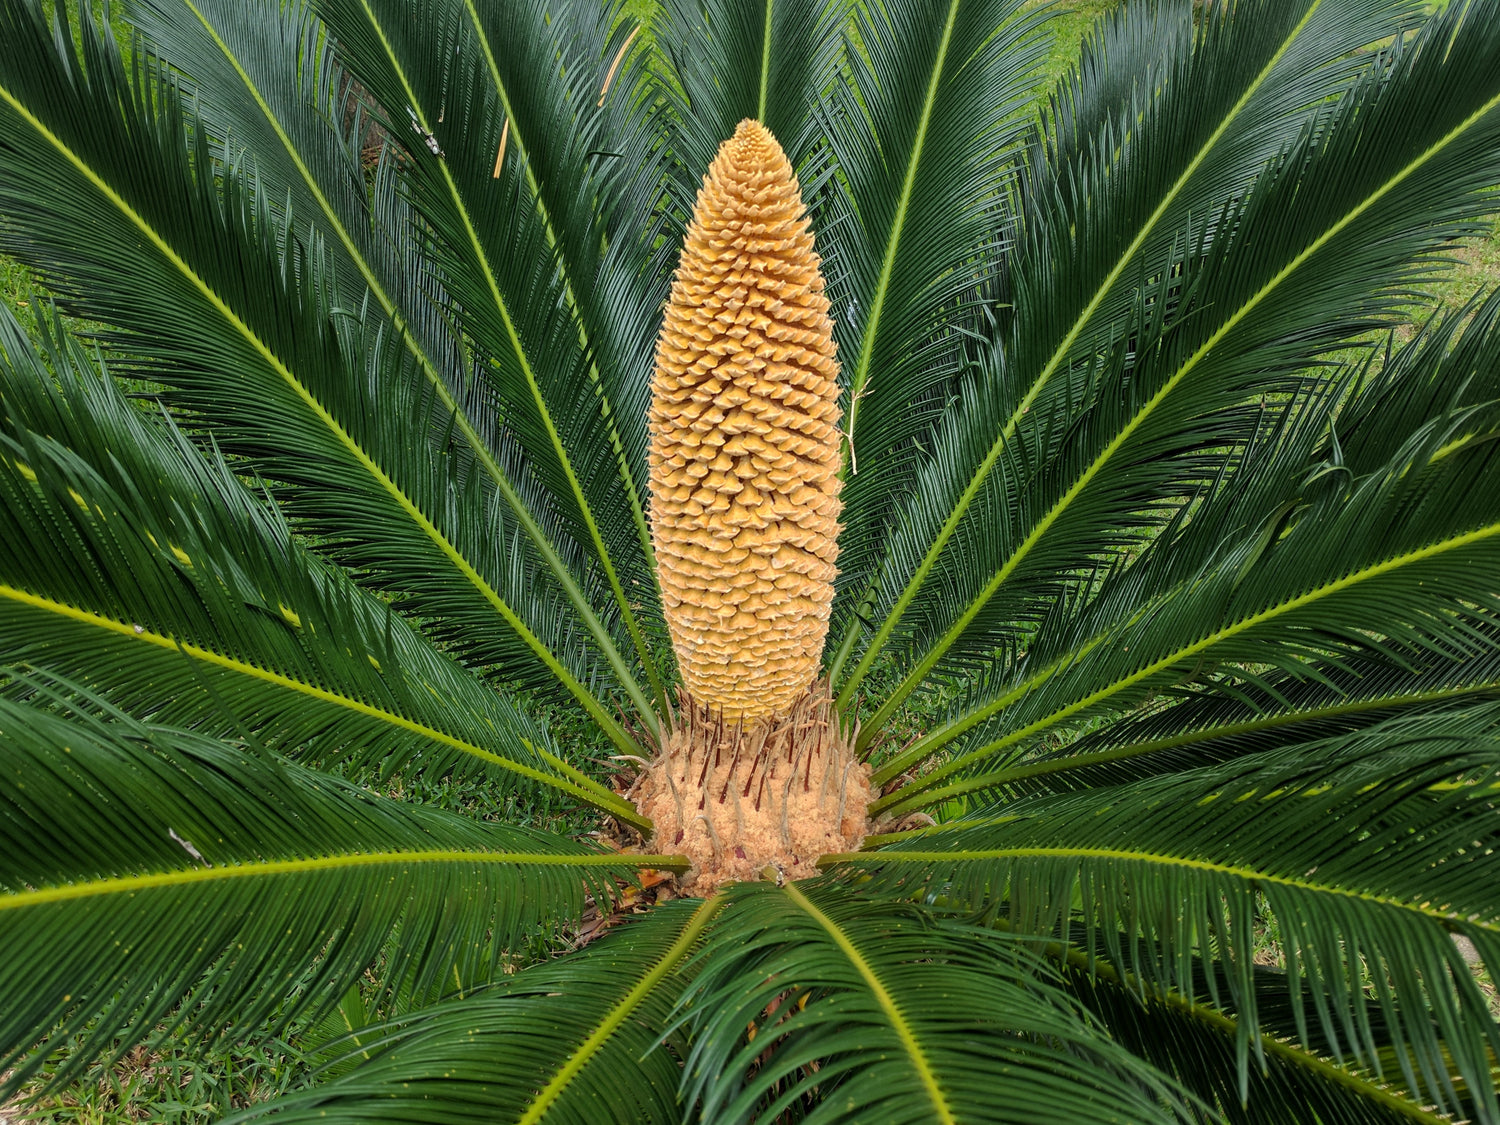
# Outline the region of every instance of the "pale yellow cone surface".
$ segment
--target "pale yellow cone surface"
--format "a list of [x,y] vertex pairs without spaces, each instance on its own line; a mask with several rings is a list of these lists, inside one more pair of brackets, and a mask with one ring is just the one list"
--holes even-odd
[[657,349],[650,420],[651,521],[666,618],[685,684],[694,700],[747,723],[787,712],[818,674],[836,577],[840,451],[837,365],[823,277],[797,179],[779,144],[764,126],[747,119],[723,145],[704,179],[688,229]]

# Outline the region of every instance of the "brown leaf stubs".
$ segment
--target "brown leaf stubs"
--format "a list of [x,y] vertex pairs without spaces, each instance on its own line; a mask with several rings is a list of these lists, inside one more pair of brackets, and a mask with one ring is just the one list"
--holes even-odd
[[650,419],[651,522],[666,618],[687,690],[695,701],[745,724],[786,713],[818,675],[837,571],[840,447],[837,365],[823,277],[797,179],[779,143],[760,123],[746,119],[722,147],[705,177],[689,227],[657,348]]

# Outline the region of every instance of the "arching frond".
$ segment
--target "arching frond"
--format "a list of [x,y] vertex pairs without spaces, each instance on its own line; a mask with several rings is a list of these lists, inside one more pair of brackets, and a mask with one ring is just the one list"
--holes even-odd
[[[1485,1114],[1495,1114],[1494,1092],[1485,1090],[1500,1031],[1449,935],[1467,936],[1488,965],[1500,964],[1500,899],[1494,844],[1500,825],[1500,712],[1493,703],[1445,713],[1394,718],[1368,731],[1083,793],[1015,802],[900,841],[881,851],[842,859],[914,894],[923,886],[973,906],[996,905],[1022,932],[1050,934],[1065,926],[1074,902],[1113,962],[1162,987],[1194,993],[1192,953],[1200,949],[1224,967],[1224,981],[1208,980],[1209,997],[1218,1004],[1222,994],[1240,1015],[1240,1049],[1249,1050],[1258,1028],[1252,958],[1254,894],[1261,893],[1281,926],[1295,1028],[1303,1043],[1314,1025],[1333,1053],[1376,1071],[1391,1065],[1406,1085],[1451,1108],[1456,1097],[1449,1071],[1462,1077]],[[1382,1057],[1362,1000],[1365,988],[1372,992],[1398,1050],[1394,1063]],[[1302,981],[1311,987],[1311,1002],[1301,1001]]]
[[[867,745],[904,698],[932,675],[1024,640],[1060,595],[1088,588],[1091,572],[1138,548],[1216,475],[1257,424],[1247,400],[1293,393],[1327,353],[1397,315],[1396,295],[1425,273],[1444,242],[1490,209],[1492,134],[1500,120],[1499,88],[1442,80],[1448,44],[1486,69],[1500,53],[1488,20],[1453,18],[1427,28],[1431,45],[1374,57],[1366,74],[1330,107],[1323,96],[1348,84],[1347,64],[1327,65],[1379,27],[1380,15],[1299,1],[1211,20],[1182,71],[1210,68],[1215,77],[1165,81],[1154,101],[1124,111],[1089,163],[1053,173],[1088,180],[1072,193],[1078,213],[1060,204],[1070,195],[1050,188],[1023,217],[1023,239],[1012,259],[1013,310],[935,439],[938,453],[900,524],[885,590],[874,609],[881,625],[844,692],[846,699],[889,639],[906,629],[913,666],[882,710],[865,725]],[[1367,129],[1342,125],[1357,115]],[[1206,98],[1224,99],[1207,114]]]
[[269,745],[380,775],[416,768],[435,777],[454,769],[608,808],[615,816],[641,823],[635,810],[565,760],[544,730],[478,678],[438,652],[389,607],[298,547],[271,505],[253,496],[221,459],[204,456],[160,418],[150,419],[128,402],[112,382],[87,369],[79,347],[57,344],[46,367],[6,312],[0,312],[0,559],[0,639],[9,658],[80,679],[139,717],[235,735],[248,728]]
[[1132,1121],[1187,1120],[1187,1104],[1170,1084],[1115,1048],[1063,998],[1056,981],[1021,943],[992,931],[926,919],[914,911],[844,895],[836,889],[748,884],[736,889],[707,936],[694,983],[680,1008],[695,1041],[686,1063],[685,1094],[705,1120],[725,1123],[775,1119],[782,1112],[800,1113],[809,1121],[878,1120],[885,1122],[1069,1122],[1121,1115]]
[[[129,13],[147,48],[167,61],[188,95],[202,125],[211,133],[224,165],[252,168],[273,209],[287,208],[297,228],[322,231],[344,308],[357,309],[367,294],[404,338],[402,342],[441,393],[462,376],[444,325],[431,315],[428,298],[411,275],[412,258],[398,247],[405,231],[382,227],[380,209],[372,206],[361,165],[360,132],[367,122],[346,113],[348,77],[338,63],[335,48],[302,1],[272,8],[210,0],[132,0]],[[475,441],[472,451],[480,459],[486,451]]]
[[[1315,1120],[1332,1125],[1439,1125],[1452,1119],[1388,1081],[1334,1064],[1320,1051],[1308,1049],[1274,1032],[1262,1033],[1259,1063],[1244,1067],[1237,1065],[1238,1020],[1203,1002],[1174,993],[1150,990],[1145,997],[1117,974],[1099,965],[1097,972],[1074,971],[1065,976],[1066,985],[1121,1044],[1166,1071],[1213,1107],[1218,1119],[1233,1125],[1284,1125],[1289,1114],[1316,1114]],[[1256,984],[1264,989],[1257,1005],[1263,1016],[1285,998],[1285,983],[1273,972],[1259,972]]]
[[608,897],[614,876],[630,878],[634,862],[554,837],[478,823],[462,816],[377,798],[337,779],[237,747],[162,727],[57,714],[0,700],[0,737],[6,765],[0,776],[0,935],[9,954],[0,969],[7,1002],[0,1020],[0,1054],[10,1092],[41,1064],[38,1046],[47,1035],[84,1033],[83,1044],[60,1067],[57,1078],[73,1076],[118,1034],[126,1047],[149,1036],[158,1018],[205,1032],[244,1029],[330,1004],[383,952],[387,980],[429,988],[449,980],[482,979],[502,949],[537,926],[578,915],[586,889]]
[[1399,713],[1457,710],[1500,697],[1500,637],[1491,623],[1459,622],[1464,642],[1449,649],[1441,646],[1407,650],[1391,645],[1376,662],[1362,665],[1348,662],[1313,680],[1293,674],[1225,678],[1200,685],[1183,701],[1134,719],[1118,721],[1063,748],[1033,756],[990,774],[989,783],[1009,793],[1037,794],[1117,784],[1233,758],[1243,754],[1298,745],[1311,749],[1321,740],[1341,732],[1363,730]]
[[[248,455],[265,474],[295,485],[289,504],[349,560],[380,574],[413,600],[413,609],[442,616],[478,662],[505,662],[508,673],[563,684],[623,750],[635,745],[586,684],[601,668],[560,608],[558,594],[484,481],[407,434],[407,420],[442,414],[427,383],[387,341],[373,344],[329,315],[320,258],[274,227],[231,169],[213,177],[204,138],[187,141],[173,91],[159,83],[128,87],[116,48],[85,23],[81,55],[67,38],[53,42],[33,4],[6,7],[0,32],[0,105],[6,122],[0,197],[12,219],[0,232],[0,242],[38,266],[70,310],[120,327],[119,346],[208,424],[225,449]],[[82,226],[92,233],[85,243],[71,237]]]
[[169,58],[176,78],[187,83],[201,122],[221,148],[225,164],[251,168],[274,214],[288,201],[294,227],[320,232],[342,308],[358,309],[368,296],[378,310],[368,326],[378,332],[387,320],[437,403],[434,424],[443,443],[454,442],[498,491],[543,558],[557,571],[563,564],[552,541],[559,531],[547,502],[528,492],[522,474],[496,443],[492,413],[467,390],[466,361],[441,307],[441,289],[408,232],[414,216],[397,196],[389,161],[376,170],[373,197],[360,166],[360,143],[368,118],[350,98],[348,77],[337,62],[335,47],[304,4],[282,5],[273,10],[215,0],[143,0],[132,9],[138,27],[153,49]]
[[662,1035],[683,985],[682,964],[720,903],[688,900],[669,904],[590,945],[588,956],[534,966],[477,994],[429,1009],[398,1023],[358,1030],[326,1066],[340,1076],[230,1119],[233,1123],[263,1118],[278,1122],[476,1121],[563,1122],[578,1125],[674,1125],[682,1119],[677,1099],[679,1037]]
[[1037,15],[1012,0],[904,2],[857,6],[845,76],[819,117],[836,175],[820,213],[845,386],[844,506],[840,561],[844,599],[837,608],[831,644],[835,677],[854,642],[859,620],[849,615],[875,578],[891,529],[892,507],[907,495],[939,414],[958,386],[966,336],[984,324],[983,307],[996,299],[990,281],[1008,227],[1017,146],[1029,123],[1030,98],[1044,51]]
[[[945,781],[965,792],[988,784],[978,778],[1015,758],[1034,736],[1103,709],[1117,713],[1174,683],[1191,680],[1222,663],[1302,680],[1328,680],[1349,664],[1411,666],[1403,652],[1432,651],[1435,658],[1480,659],[1494,644],[1472,630],[1495,615],[1489,576],[1500,563],[1500,499],[1485,483],[1494,472],[1496,405],[1456,401],[1422,423],[1410,418],[1406,438],[1387,463],[1355,480],[1317,428],[1338,421],[1292,406],[1301,440],[1269,460],[1241,466],[1216,493],[1105,582],[1086,606],[1050,620],[1025,660],[1004,664],[955,709],[956,715],[875,773],[882,782],[961,735],[973,746],[924,777],[919,788],[935,790]],[[1445,379],[1477,362],[1490,372],[1500,340],[1494,306],[1462,338],[1467,361],[1450,363],[1446,347],[1416,341],[1401,362],[1414,387],[1427,378]]]
[[[672,144],[686,193],[678,202],[691,206],[692,195],[721,145],[745,117],[759,120],[778,140],[795,168],[805,177],[822,145],[818,103],[827,96],[844,53],[843,33],[851,6],[848,0],[663,0],[650,26],[662,73],[653,91],[672,111]],[[813,184],[802,184],[806,195]]]
[[[636,481],[616,428],[615,391],[630,373],[611,371],[607,382],[592,353],[591,324],[578,313],[599,311],[593,288],[603,231],[595,222],[592,164],[602,117],[594,101],[604,70],[609,20],[569,20],[567,37],[539,3],[511,3],[486,15],[466,0],[321,0],[317,9],[340,44],[341,58],[375,100],[405,156],[403,182],[422,218],[403,234],[421,241],[433,256],[450,308],[478,359],[474,373],[577,542],[599,569],[641,663],[655,677],[655,665],[632,609],[649,583],[649,542],[643,512],[644,481]],[[581,613],[644,722],[654,730],[655,711],[630,669],[586,612]],[[426,64],[433,56],[447,60],[441,68]]]

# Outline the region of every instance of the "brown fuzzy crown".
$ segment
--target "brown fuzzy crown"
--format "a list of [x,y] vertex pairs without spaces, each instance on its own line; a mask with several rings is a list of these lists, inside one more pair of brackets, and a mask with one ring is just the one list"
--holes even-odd
[[650,421],[651,520],[666,617],[685,685],[696,701],[746,723],[786,712],[818,674],[837,570],[840,448],[837,363],[822,274],[796,176],[778,142],[761,124],[746,119],[720,148],[696,201],[657,347]]

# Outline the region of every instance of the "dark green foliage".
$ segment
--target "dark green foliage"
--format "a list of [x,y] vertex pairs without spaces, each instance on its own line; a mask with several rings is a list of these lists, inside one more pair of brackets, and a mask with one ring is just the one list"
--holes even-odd
[[[1493,224],[1500,178],[1500,24],[1483,2],[1425,12],[1407,0],[1141,0],[1102,17],[1073,72],[1041,103],[1049,13],[1011,0],[666,0],[638,32],[639,8],[574,0],[132,0],[125,47],[105,23],[31,0],[0,0],[0,251],[26,264],[57,304],[28,326],[0,318],[0,1061],[5,1097],[39,1076],[60,1083],[136,1043],[290,1036],[309,1052],[278,1098],[241,1114],[281,1121],[1143,1121],[1500,1123],[1494,1080],[1500,1028],[1463,950],[1500,965],[1500,298],[1482,295],[1395,343],[1459,239]],[[879,783],[877,835],[814,883],[745,885],[644,911],[638,869],[682,866],[545,833],[580,807],[650,831],[605,769],[651,753],[675,687],[645,516],[647,386],[655,336],[688,209],[714,150],[745,115],[768,122],[795,161],[828,277],[845,384],[845,534],[826,670]],[[1282,970],[1255,963],[1268,919],[1279,935]],[[889,736],[915,703],[928,721],[909,746]],[[596,941],[549,960],[582,918]]]
[[[562,840],[380,799],[335,778],[188,734],[75,711],[70,722],[42,708],[0,703],[7,756],[0,797],[7,856],[4,890],[27,904],[0,917],[7,949],[48,951],[7,960],[0,980],[11,999],[1,1028],[18,1081],[40,1060],[23,1049],[56,1026],[66,1035],[96,1016],[95,1041],[128,1024],[150,1026],[190,992],[193,1004],[180,1018],[211,1029],[232,1018],[253,1025],[264,1020],[294,984],[304,997],[281,1013],[284,1020],[308,1004],[328,1004],[327,984],[357,975],[383,948],[393,984],[414,973],[417,989],[442,988],[450,971],[459,980],[485,975],[483,962],[544,920],[578,915],[586,880],[602,893],[602,878],[630,870],[623,861]],[[75,1069],[87,1062],[95,1042],[85,1041],[72,1061]],[[323,953],[313,974],[307,977],[309,949]]]

